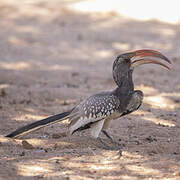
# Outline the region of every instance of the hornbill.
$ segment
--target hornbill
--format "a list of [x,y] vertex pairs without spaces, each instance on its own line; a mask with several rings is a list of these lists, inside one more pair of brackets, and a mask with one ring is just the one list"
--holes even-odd
[[[141,50],[137,50],[132,52],[125,53],[118,56],[115,60],[113,64],[113,76],[114,80],[117,85],[115,89],[111,91],[103,92],[93,95],[86,99],[70,110],[35,122],[27,125],[16,130],[6,136],[12,138],[17,138],[22,136],[33,131],[52,124],[57,123],[64,120],[69,119],[68,133],[71,135],[77,131],[79,131],[90,128],[90,132],[91,136],[95,138],[103,148],[108,149],[113,149],[117,147],[117,143],[113,139],[106,131],[110,124],[111,120],[116,119],[123,116],[128,114],[136,110],[141,106],[143,98],[143,92],[139,90],[134,90],[134,86],[133,82],[132,75],[134,68],[140,65],[149,63],[158,64],[165,67],[165,68],[170,69],[168,66],[158,61],[158,59],[162,59],[171,64],[170,60],[158,51],[152,50],[145,49]],[[99,136],[101,131],[108,137],[114,146],[107,145]]]

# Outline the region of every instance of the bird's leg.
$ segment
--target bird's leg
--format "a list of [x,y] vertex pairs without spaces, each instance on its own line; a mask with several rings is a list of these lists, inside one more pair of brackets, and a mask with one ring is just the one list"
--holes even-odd
[[111,150],[115,150],[115,148],[109,146],[104,142],[102,140],[99,136],[100,133],[104,124],[104,119],[101,120],[96,122],[91,125],[91,129],[90,133],[91,131],[91,136],[97,139],[97,141],[103,149]]
[[120,147],[116,146],[110,146],[108,145],[104,142],[102,140],[99,136],[97,139],[97,140],[100,145],[103,149],[110,150],[119,150],[121,155],[121,152],[122,154]]
[[97,139],[98,142],[103,149],[110,150],[119,150],[119,152],[121,155],[121,151],[119,146],[112,146],[112,147],[108,145],[104,142],[102,140],[99,136],[99,134],[101,131],[103,127],[104,123],[104,119],[101,120],[92,124],[91,126],[91,130],[90,133],[91,131],[91,136]]
[[99,136],[97,139],[97,140],[99,144],[100,144],[103,149],[109,149],[109,147],[106,143],[105,144]]
[[109,139],[110,139],[111,143],[116,145],[121,146],[118,142],[117,142],[108,134],[106,130],[102,130],[103,134]]

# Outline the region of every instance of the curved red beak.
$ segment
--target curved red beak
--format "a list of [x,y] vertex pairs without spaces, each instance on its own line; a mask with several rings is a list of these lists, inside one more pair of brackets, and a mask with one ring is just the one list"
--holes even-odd
[[[169,63],[170,65],[171,63],[171,61],[165,56],[159,52],[154,50],[142,49],[144,50],[139,50],[132,52],[133,56],[131,59],[132,60],[131,67],[133,69],[138,66],[144,64],[150,64],[148,63],[158,64],[162,66],[163,66],[169,70],[170,70],[170,67],[169,67],[163,63],[162,63],[155,59],[161,59]],[[152,56],[153,58],[153,59],[151,58]]]

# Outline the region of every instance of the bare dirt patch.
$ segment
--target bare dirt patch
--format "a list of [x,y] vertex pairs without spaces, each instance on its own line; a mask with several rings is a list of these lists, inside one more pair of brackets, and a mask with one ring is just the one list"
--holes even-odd
[[[0,179],[130,179],[180,179],[180,80],[179,76],[180,68],[180,33],[178,24],[170,24],[157,21],[141,21],[125,18],[115,13],[82,13],[68,9],[67,5],[76,1],[37,1],[31,4],[6,0],[0,2],[0,113]],[[115,88],[111,72],[113,60],[119,53],[141,48],[150,48],[158,50],[165,54],[173,61],[173,69],[170,73],[160,67],[151,65],[138,68],[134,73],[135,88],[143,91],[145,95],[144,103],[139,111],[113,122],[109,131],[116,140],[125,145],[120,159],[117,151],[107,151],[99,148],[93,140],[89,139],[88,132],[84,132],[71,137],[65,135],[67,122],[45,128],[27,136],[23,140],[11,140],[3,136],[20,126],[69,109],[82,99],[98,92]],[[173,35],[165,34],[164,30],[172,31]]]

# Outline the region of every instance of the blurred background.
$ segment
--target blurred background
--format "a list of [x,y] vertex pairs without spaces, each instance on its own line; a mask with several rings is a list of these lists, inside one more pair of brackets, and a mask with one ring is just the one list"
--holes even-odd
[[[1,89],[9,91],[5,93],[9,94],[10,101],[15,102],[22,102],[26,101],[27,97],[38,104],[42,102],[37,100],[42,96],[52,96],[53,102],[55,98],[62,99],[79,99],[87,96],[92,93],[103,90],[114,88],[111,71],[113,61],[117,55],[129,51],[143,48],[154,49],[163,53],[171,59],[175,65],[173,73],[169,73],[152,65],[140,67],[134,77],[137,86],[146,85],[153,86],[161,91],[169,91],[177,94],[180,88],[178,75],[179,69],[180,38],[180,27],[179,23],[180,19],[179,2],[175,0],[171,1],[156,0],[148,1],[138,0],[134,1],[112,0],[113,1],[93,0],[23,0],[19,1],[13,0],[0,0],[0,72]],[[2,99],[3,107],[9,101]],[[140,78],[142,73],[148,77]]]

